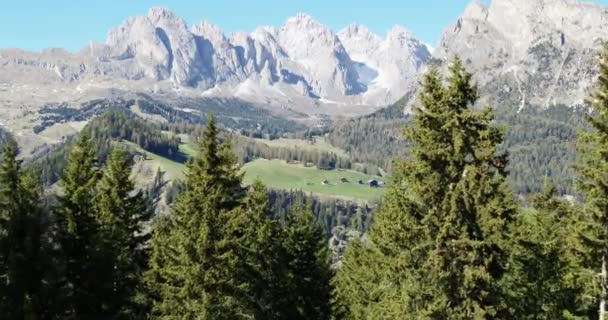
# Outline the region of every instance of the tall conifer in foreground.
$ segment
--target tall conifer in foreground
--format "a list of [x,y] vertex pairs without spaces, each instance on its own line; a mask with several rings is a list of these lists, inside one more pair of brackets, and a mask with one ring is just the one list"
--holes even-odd
[[60,284],[63,291],[61,306],[65,318],[89,318],[107,314],[107,306],[104,302],[111,294],[111,283],[107,273],[107,261],[103,259],[99,240],[99,227],[94,204],[95,189],[100,177],[100,172],[96,165],[96,156],[89,136],[85,131],[69,152],[68,159],[68,164],[61,181],[63,189],[63,195],[59,197],[59,205],[55,210],[58,227],[57,238],[62,251],[64,274]]
[[42,261],[42,228],[39,185],[32,175],[22,170],[21,161],[17,160],[18,149],[17,144],[13,139],[9,139],[5,146],[0,167],[0,314],[8,319],[40,319],[45,312],[42,292],[44,267]]
[[220,145],[217,127],[214,118],[210,117],[203,137],[200,143],[200,152],[188,166],[184,192],[179,195],[167,224],[164,228],[157,230],[152,244],[151,268],[146,275],[147,286],[155,300],[153,305],[152,318],[171,318],[240,319],[232,285],[231,268],[223,258],[224,228],[230,212],[240,204],[244,195],[237,163],[231,154],[229,145]]
[[295,307],[289,298],[292,293],[289,289],[289,275],[287,265],[287,256],[284,243],[285,235],[279,221],[275,220],[269,206],[269,199],[265,188],[259,181],[251,186],[243,205],[234,212],[229,222],[227,238],[227,245],[230,249],[230,257],[234,263],[233,277],[234,285],[241,292],[239,299],[243,314],[247,314],[254,319],[285,319]]
[[331,311],[331,281],[333,272],[330,268],[327,243],[310,210],[300,204],[289,213],[285,228],[286,235],[284,244],[288,255],[287,265],[290,275],[290,301],[297,312],[286,319],[317,319],[321,320],[330,319]]
[[284,224],[274,216],[269,206],[269,197],[266,189],[259,181],[251,186],[246,199],[239,208],[232,213],[228,229],[225,255],[233,269],[232,282],[240,315],[245,318],[258,319],[330,319],[330,280],[332,275],[327,252],[327,244],[310,211],[299,207],[291,210]]
[[523,209],[517,220],[513,237],[509,272],[504,282],[509,292],[509,305],[513,310],[514,319],[593,319],[596,311],[590,313],[588,296],[586,289],[593,280],[584,267],[584,251],[579,238],[581,227],[579,209],[565,200],[555,198],[556,189],[548,182],[541,193],[532,198],[532,208]]
[[[375,250],[382,263],[361,264],[362,268],[375,267],[354,274],[375,273],[378,277],[361,281],[346,274],[337,276],[338,293],[355,294],[362,297],[367,296],[373,300],[359,303],[359,312],[354,319],[384,318],[490,319],[504,317],[503,294],[498,286],[506,267],[506,249],[510,223],[517,209],[506,184],[506,156],[497,155],[497,147],[502,141],[503,131],[493,125],[494,117],[489,110],[472,110],[478,95],[468,72],[457,58],[450,66],[450,76],[445,87],[437,70],[431,70],[424,78],[420,95],[420,105],[405,136],[412,143],[408,159],[398,164],[392,185],[386,196],[369,234],[370,245],[355,245],[352,250]],[[347,271],[357,267],[358,261],[349,261],[348,257],[366,256],[362,253],[348,253],[344,262]],[[349,295],[346,300],[354,300]]]
[[147,256],[146,247],[149,236],[143,229],[151,217],[153,211],[142,191],[136,191],[133,181],[130,179],[131,169],[130,159],[126,149],[116,145],[108,158],[103,176],[98,186],[95,199],[96,215],[99,225],[99,241],[109,268],[106,272],[110,273],[111,289],[111,294],[108,298],[108,312],[115,317],[137,313],[133,301],[143,273],[147,266]]
[[591,129],[589,133],[579,134],[578,145],[578,150],[581,160],[581,164],[578,168],[580,176],[578,185],[585,198],[585,214],[591,226],[590,231],[585,233],[585,240],[592,252],[592,263],[588,266],[597,272],[600,293],[596,294],[599,318],[604,320],[606,316],[606,302],[608,298],[608,174],[608,43],[601,57],[599,80],[591,101],[593,113],[588,119]]

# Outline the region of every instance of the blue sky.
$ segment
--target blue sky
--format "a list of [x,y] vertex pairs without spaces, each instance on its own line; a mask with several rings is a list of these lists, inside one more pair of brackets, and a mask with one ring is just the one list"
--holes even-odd
[[[412,31],[418,38],[432,45],[436,44],[442,31],[457,19],[471,0],[16,0],[6,0],[0,11],[0,48],[21,48],[31,50],[38,50],[48,47],[63,47],[71,51],[76,51],[91,41],[104,42],[108,31],[130,16],[145,15],[149,7],[158,6],[169,8],[182,17],[191,25],[202,20],[208,20],[220,26],[227,32],[243,31],[250,32],[258,25],[270,25],[279,26],[289,17],[299,12],[308,13],[321,22],[336,30],[354,22],[365,24],[373,31],[383,35],[393,24],[402,24]],[[608,0],[594,0],[593,2],[608,5]]]

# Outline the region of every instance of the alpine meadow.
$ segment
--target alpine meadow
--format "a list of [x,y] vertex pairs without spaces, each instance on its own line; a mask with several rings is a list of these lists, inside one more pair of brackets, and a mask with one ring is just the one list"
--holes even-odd
[[[608,0],[479,0],[379,1],[343,0],[274,3],[270,0],[214,2],[175,0],[171,9],[113,0],[92,7],[60,0],[52,3],[10,3],[0,17],[0,320],[129,320],[133,319],[270,320],[387,320],[398,319],[473,320],[608,320]],[[208,21],[191,22],[192,17],[218,19],[228,32]],[[104,24],[125,20],[109,30]],[[92,38],[107,31],[104,42]]]

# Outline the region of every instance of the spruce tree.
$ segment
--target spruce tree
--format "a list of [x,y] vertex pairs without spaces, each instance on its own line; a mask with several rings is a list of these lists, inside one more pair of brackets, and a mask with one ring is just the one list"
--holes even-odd
[[578,185],[585,198],[585,217],[588,222],[589,228],[584,235],[585,240],[591,251],[592,262],[588,265],[590,269],[595,270],[599,275],[597,284],[599,288],[598,292],[594,295],[597,299],[599,319],[606,319],[606,301],[608,297],[608,189],[606,181],[608,181],[608,43],[601,57],[599,68],[599,78],[596,89],[590,102],[594,112],[588,118],[591,129],[586,133],[580,133],[578,139],[578,150],[580,158],[580,163],[578,167],[579,177]]
[[309,208],[306,208],[301,204],[292,209],[287,218],[284,243],[288,257],[287,266],[291,281],[289,282],[290,288],[289,302],[296,312],[288,315],[285,319],[330,319],[331,313],[332,289],[331,283],[333,272],[330,268],[327,243]]
[[533,197],[532,202],[533,207],[526,209],[519,215],[514,229],[513,244],[509,261],[509,271],[503,282],[510,292],[509,304],[514,311],[514,318],[521,319],[584,319],[593,318],[593,313],[589,313],[586,287],[591,279],[583,266],[584,260],[579,258],[585,254],[578,235],[581,231],[580,214],[579,209],[566,201],[555,198],[556,190],[550,183],[546,183],[542,193]]
[[[355,246],[352,250],[376,250],[382,263],[373,265],[376,269],[366,271],[376,273],[380,278],[376,285],[382,292],[373,294],[374,300],[361,303],[363,310],[358,318],[401,318],[488,319],[506,317],[502,289],[497,285],[505,273],[510,224],[516,212],[516,206],[506,184],[507,155],[497,155],[497,147],[502,141],[502,130],[493,124],[494,118],[490,110],[473,110],[478,96],[476,87],[472,84],[472,75],[467,72],[457,58],[450,66],[450,74],[445,87],[437,69],[433,69],[425,75],[419,97],[420,107],[414,110],[415,116],[405,135],[411,145],[408,159],[397,164],[392,185],[369,233],[370,246]],[[336,291],[361,295],[353,288],[369,292],[378,292],[370,281],[360,281],[340,275],[343,280],[336,283],[346,287]],[[346,266],[352,267],[356,262],[344,261]],[[353,253],[346,256],[360,256],[365,253]],[[353,300],[349,295],[344,300]]]
[[106,314],[108,306],[104,302],[112,293],[112,283],[108,273],[108,260],[103,257],[99,237],[99,226],[96,216],[94,201],[96,185],[100,177],[100,172],[96,165],[96,155],[89,136],[85,131],[71,149],[68,156],[68,163],[61,181],[63,193],[59,198],[59,204],[55,211],[57,222],[57,239],[61,247],[63,258],[64,278],[61,284],[63,302],[64,318],[91,318]]
[[218,131],[214,118],[210,117],[203,137],[200,143],[200,154],[189,163],[184,192],[180,194],[173,208],[171,217],[164,228],[155,230],[152,247],[151,268],[146,274],[146,282],[154,301],[152,314],[153,318],[192,318],[215,319],[237,319],[241,317],[236,306],[231,267],[224,257],[225,226],[231,212],[242,202],[244,191],[241,185],[242,177],[234,157],[231,153],[229,144],[219,144]]
[[107,161],[103,176],[98,186],[95,199],[96,215],[99,225],[99,239],[103,255],[109,262],[107,271],[110,275],[111,286],[111,295],[108,299],[108,313],[114,317],[136,316],[137,312],[136,308],[133,304],[136,290],[139,286],[142,275],[147,266],[147,260],[146,243],[149,237],[144,228],[151,217],[153,211],[142,191],[137,191],[132,180],[130,179],[131,167],[129,155],[124,148],[118,146],[113,149]]
[[287,284],[290,276],[287,266],[287,254],[284,243],[285,237],[283,226],[274,217],[269,207],[269,199],[266,189],[259,181],[251,186],[243,205],[235,210],[231,216],[227,230],[227,240],[225,248],[229,249],[226,256],[230,260],[233,267],[233,287],[239,292],[238,296],[241,313],[255,319],[286,319],[291,314],[295,312],[295,307],[288,298],[293,293]]
[[31,173],[24,172],[21,167],[21,161],[17,159],[18,149],[16,141],[10,138],[5,145],[0,171],[0,314],[9,319],[41,319],[44,312],[43,279],[42,275],[44,271],[42,257],[43,235],[39,184]]
[[330,319],[330,281],[332,274],[330,269],[327,251],[327,244],[310,211],[298,206],[289,213],[284,221],[280,221],[269,208],[269,197],[263,184],[257,182],[252,185],[244,203],[231,214],[226,235],[224,261],[230,261],[227,265],[232,268],[231,285],[235,294],[237,308],[241,317],[256,319]]
[[387,295],[386,291],[387,287],[383,283],[385,278],[382,274],[381,270],[387,270],[386,259],[369,241],[363,240],[354,240],[348,244],[348,247],[344,254],[342,262],[336,275],[333,281],[334,290],[332,304],[332,315],[334,319],[368,319],[372,313],[371,309],[376,305],[380,298],[386,299]]

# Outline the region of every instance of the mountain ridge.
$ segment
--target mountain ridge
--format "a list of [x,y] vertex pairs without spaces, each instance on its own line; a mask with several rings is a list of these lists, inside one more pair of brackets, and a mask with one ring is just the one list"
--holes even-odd
[[[272,108],[281,108],[287,105],[294,106],[309,114],[324,113],[349,114],[347,106],[357,106],[355,113],[367,113],[392,102],[412,90],[419,72],[430,55],[426,46],[412,37],[396,37],[393,41],[396,45],[382,52],[382,57],[374,58],[396,66],[406,62],[408,66],[398,76],[387,67],[365,65],[366,61],[353,61],[339,34],[305,14],[300,14],[288,19],[281,28],[259,27],[251,33],[234,33],[226,35],[221,28],[205,21],[190,26],[181,18],[166,8],[151,8],[146,15],[129,18],[109,32],[105,43],[92,43],[74,54],[60,49],[44,50],[38,53],[12,50],[0,50],[0,68],[3,72],[0,82],[10,89],[4,95],[5,100],[32,105],[48,102],[83,99],[91,92],[101,96],[115,94],[122,91],[152,93],[163,95],[184,95],[216,97],[234,96]],[[12,96],[33,88],[38,92],[39,99]],[[382,80],[371,83],[370,75]]]
[[494,0],[489,4],[474,0],[468,6],[461,17],[443,32],[439,45],[433,51],[433,60],[440,61],[445,71],[446,62],[457,56],[463,60],[466,66],[475,76],[475,80],[479,85],[483,103],[498,105],[505,105],[510,108],[549,107],[557,105],[578,106],[585,104],[585,100],[597,77],[597,59],[603,43],[608,39],[608,9],[594,4],[572,0],[542,0],[534,1],[512,0]]

